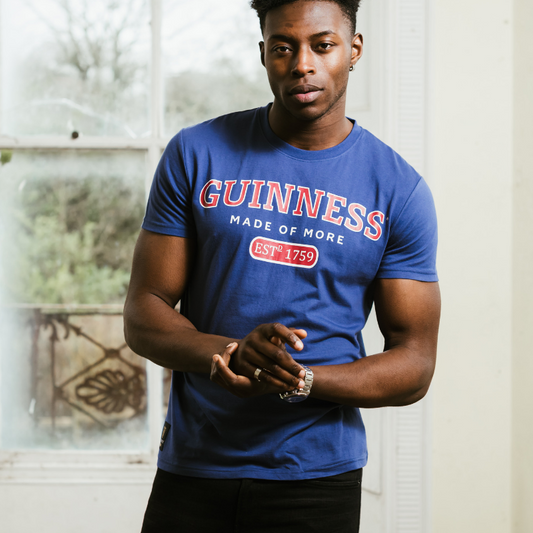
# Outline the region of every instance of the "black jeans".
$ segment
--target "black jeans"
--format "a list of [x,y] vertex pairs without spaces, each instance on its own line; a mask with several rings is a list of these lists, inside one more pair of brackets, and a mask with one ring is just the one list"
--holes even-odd
[[279,481],[248,479],[206,479],[177,475],[158,469],[144,519],[142,533],[291,533],[295,531],[325,533],[357,533],[359,529],[362,469],[334,476],[316,479],[296,481]]

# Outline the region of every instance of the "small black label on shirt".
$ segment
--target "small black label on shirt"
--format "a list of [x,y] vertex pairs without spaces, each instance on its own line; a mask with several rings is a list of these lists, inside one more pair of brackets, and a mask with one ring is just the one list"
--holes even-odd
[[159,448],[162,452],[165,442],[165,441],[169,431],[170,431],[171,425],[167,422],[165,422],[164,425],[161,436],[160,444]]

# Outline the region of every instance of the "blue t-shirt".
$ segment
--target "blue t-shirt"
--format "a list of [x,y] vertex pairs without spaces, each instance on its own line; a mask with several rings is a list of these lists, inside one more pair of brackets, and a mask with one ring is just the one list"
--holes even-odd
[[[297,361],[308,366],[349,363],[365,356],[361,332],[373,304],[372,281],[377,278],[405,278],[429,282],[437,281],[435,263],[437,232],[434,204],[426,183],[399,155],[354,122],[352,131],[341,144],[323,151],[304,151],[277,138],[268,124],[268,107],[227,115],[181,131],[167,146],[154,178],[143,228],[153,232],[196,239],[197,259],[180,310],[201,332],[241,339],[261,323],[277,322],[308,331],[304,350],[294,355]],[[206,374],[174,372],[167,421],[171,425],[157,465],[162,469],[183,475],[217,478],[306,479],[337,474],[364,466],[367,459],[365,432],[359,409],[310,397],[304,402],[289,405],[276,394],[241,400],[210,381]]]

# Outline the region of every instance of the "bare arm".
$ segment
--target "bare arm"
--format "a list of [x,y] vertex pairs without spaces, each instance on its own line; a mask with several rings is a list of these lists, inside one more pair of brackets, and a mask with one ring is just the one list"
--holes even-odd
[[131,279],[124,310],[124,324],[126,341],[133,351],[164,367],[176,370],[195,372],[209,372],[213,351],[223,351],[226,345],[233,340],[217,336],[200,334],[191,322],[174,309],[183,294],[192,269],[195,252],[194,240],[157,234],[141,230],[134,254]]
[[399,406],[414,403],[425,395],[429,387],[435,367],[438,328],[440,315],[440,296],[438,284],[398,279],[384,279],[376,281],[375,300],[376,312],[380,328],[385,338],[384,352],[348,364],[312,367],[315,376],[311,396],[340,403],[361,407]]
[[[213,354],[223,354],[227,346],[236,339],[199,332],[190,321],[174,309],[184,292],[192,270],[195,256],[195,240],[158,234],[142,230],[135,248],[130,285],[124,310],[124,324],[126,341],[133,351],[163,367],[185,372],[211,373]],[[243,339],[238,341],[238,346],[231,351],[232,366],[237,374],[247,379],[240,379],[232,384],[227,384],[226,388],[236,387],[235,394],[252,395],[289,390],[300,384],[299,373],[302,367],[280,346],[270,341],[274,336],[298,351],[304,348],[296,333],[279,324],[266,324],[259,326]],[[267,368],[272,374],[265,372],[261,382],[251,381],[256,367]]]

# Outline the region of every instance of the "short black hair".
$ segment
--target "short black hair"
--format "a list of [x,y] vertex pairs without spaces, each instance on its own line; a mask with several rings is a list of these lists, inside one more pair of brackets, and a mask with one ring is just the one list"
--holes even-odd
[[[299,0],[251,0],[250,5],[257,13],[260,21],[261,30],[264,30],[265,21],[267,13],[271,10],[287,4],[294,3]],[[352,33],[355,34],[356,26],[356,16],[361,0],[303,0],[306,1],[326,1],[336,3],[341,9],[346,18],[350,21]]]

